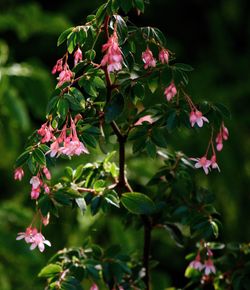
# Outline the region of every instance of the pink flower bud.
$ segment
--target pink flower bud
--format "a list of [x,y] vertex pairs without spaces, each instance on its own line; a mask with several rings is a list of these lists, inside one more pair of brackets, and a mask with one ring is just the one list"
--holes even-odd
[[142,59],[144,63],[144,68],[147,69],[150,67],[155,67],[156,65],[156,61],[151,50],[148,47],[142,54]]
[[30,184],[32,185],[32,189],[36,189],[40,187],[41,183],[41,181],[39,177],[37,176],[33,176],[30,180]]
[[47,217],[41,216],[41,219],[44,226],[47,226],[49,224],[50,218],[50,213],[49,213],[45,216]]
[[164,63],[168,64],[169,58],[169,52],[165,49],[164,48],[159,52],[159,56],[158,56],[161,63],[164,64]]
[[47,167],[43,167],[43,173],[44,173],[46,178],[49,180],[51,179],[51,174]]
[[15,169],[14,174],[14,179],[17,180],[21,181],[24,175],[24,171],[23,171],[22,167],[19,167]]
[[81,60],[82,62],[82,52],[80,48],[79,48],[75,51],[74,56],[74,66],[76,66]]
[[167,101],[171,101],[173,97],[177,94],[177,90],[174,83],[173,82],[165,89],[164,94],[167,100]]
[[35,200],[39,198],[40,192],[40,187],[39,187],[35,189],[33,188],[32,187],[31,195],[31,199],[35,199]]

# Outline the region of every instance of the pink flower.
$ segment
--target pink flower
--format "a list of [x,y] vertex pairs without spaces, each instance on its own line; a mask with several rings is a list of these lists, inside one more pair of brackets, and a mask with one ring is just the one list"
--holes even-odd
[[41,141],[41,143],[45,143],[50,141],[54,137],[53,132],[54,129],[50,126],[52,125],[47,126],[47,122],[43,124],[39,130],[37,130],[37,133],[41,136],[43,137]]
[[51,246],[51,243],[47,240],[45,240],[45,237],[40,233],[35,234],[32,238],[32,241],[29,243],[31,243],[30,250],[36,249],[37,245],[41,253],[42,252],[43,252],[45,248],[45,245],[50,246]]
[[227,140],[229,136],[229,134],[228,130],[224,125],[224,123],[222,123],[220,130],[216,137],[216,140],[215,140],[217,144],[216,143],[216,147],[217,151],[221,151],[223,148],[223,140]]
[[116,31],[114,31],[113,35],[109,37],[107,43],[102,46],[102,52],[106,52],[106,53],[101,61],[101,66],[107,66],[108,73],[109,72],[117,71],[122,69],[122,65],[123,59],[121,50],[118,43],[118,37]]
[[220,171],[220,169],[216,161],[216,155],[214,155],[212,156],[210,162],[211,160],[211,165],[212,169],[218,169],[219,173]]
[[199,271],[201,271],[204,267],[204,266],[200,261],[200,254],[198,253],[195,259],[196,260],[191,261],[189,265],[189,267],[190,267]]
[[40,187],[39,187],[35,189],[33,188],[32,187],[31,195],[31,199],[35,199],[35,200],[39,198],[40,192]]
[[22,167],[19,167],[15,169],[14,174],[14,179],[17,180],[21,181],[24,175],[24,171],[23,171]]
[[16,241],[17,240],[19,240],[24,239],[26,243],[31,243],[34,236],[35,235],[37,234],[37,230],[36,228],[28,227],[25,232],[19,232],[17,235]]
[[51,179],[51,174],[48,168],[47,167],[43,167],[43,172],[46,178],[49,180]]
[[44,226],[47,226],[49,223],[50,217],[50,213],[49,213],[45,216],[47,217],[41,216],[41,219]]
[[43,185],[45,193],[49,194],[50,193],[50,189],[48,185],[45,183]]
[[59,59],[56,64],[53,68],[52,70],[52,74],[56,74],[57,72],[61,72],[63,69],[62,64],[63,66],[63,60],[61,59]]
[[190,121],[192,128],[195,124],[195,123],[200,127],[204,126],[203,125],[203,122],[205,122],[209,123],[209,120],[205,117],[203,116],[202,112],[201,112],[197,110],[192,110],[190,114]]
[[78,47],[79,48],[75,51],[74,56],[74,66],[76,66],[81,60],[82,62],[82,52],[80,48]]
[[204,262],[205,275],[209,275],[210,273],[214,273],[215,275],[216,270],[212,260],[210,258]]
[[144,63],[144,69],[148,69],[150,67],[155,67],[156,65],[156,61],[151,50],[147,47],[146,52],[145,50],[142,54],[142,59]]
[[[56,141],[51,144],[50,149],[50,156],[53,157],[57,156],[58,157],[62,154],[66,155],[70,157],[74,155],[79,155],[83,153],[84,153],[88,154],[89,152],[82,142],[78,138],[74,121],[71,118],[71,124],[70,128],[67,128],[66,125],[65,125]],[[68,130],[70,132],[68,136],[67,135]]]
[[204,156],[200,158],[190,158],[191,160],[196,161],[195,166],[194,164],[195,168],[199,169],[197,168],[203,168],[203,169],[206,175],[207,173],[208,175],[210,164],[211,166],[211,161],[206,158],[206,156]]
[[163,48],[159,53],[159,56],[158,56],[161,63],[164,64],[164,63],[168,64],[169,58],[169,54],[168,50]]
[[31,184],[33,189],[36,189],[40,187],[41,181],[39,177],[37,176],[33,176],[30,180],[30,184]]
[[65,82],[71,82],[72,79],[74,75],[70,69],[69,68],[67,64],[66,65],[65,63],[64,68],[60,73],[58,79],[59,81],[57,85],[58,87],[62,86]]
[[99,290],[99,288],[95,283],[93,284],[92,285],[90,289],[91,290]]
[[143,122],[147,122],[151,124],[153,123],[153,119],[152,119],[151,115],[146,115],[142,117],[138,119],[138,120],[135,124],[134,122],[134,126],[137,126],[143,124]]
[[173,97],[177,94],[177,90],[174,83],[173,82],[165,89],[164,94],[167,100],[167,101],[171,101]]

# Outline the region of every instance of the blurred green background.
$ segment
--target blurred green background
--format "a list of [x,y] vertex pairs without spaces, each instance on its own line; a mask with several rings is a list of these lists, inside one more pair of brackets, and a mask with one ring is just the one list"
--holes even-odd
[[[53,248],[42,254],[37,251],[31,252],[24,243],[15,241],[16,233],[23,230],[31,221],[33,213],[33,205],[29,200],[28,176],[22,183],[13,182],[13,165],[16,158],[21,152],[30,133],[44,121],[46,105],[56,81],[50,72],[57,59],[62,56],[63,50],[56,47],[57,38],[62,31],[72,25],[77,25],[84,22],[87,15],[92,13],[104,1],[61,0],[59,5],[56,1],[8,0],[1,0],[0,5],[0,184],[0,289],[4,290],[21,289],[19,290],[43,289],[45,284],[36,277],[39,270],[56,250],[68,245],[81,245],[81,241],[90,233],[107,245],[110,240],[124,245],[124,249],[130,251],[141,245],[137,232],[130,230],[124,231],[122,224],[118,220],[102,217],[97,223],[95,218],[88,216],[83,219],[78,211],[64,210],[60,219],[53,219],[49,228],[45,230],[45,234],[53,244]],[[165,32],[168,42],[168,48],[175,53],[178,61],[191,64],[195,69],[190,78],[189,92],[197,100],[205,99],[221,102],[228,106],[233,117],[225,122],[231,135],[219,157],[221,175],[216,172],[206,177],[198,171],[197,177],[216,194],[217,204],[224,227],[221,237],[221,241],[250,241],[250,216],[250,116],[249,111],[250,81],[250,17],[250,2],[246,0],[215,0],[207,1],[191,0],[187,1],[179,0],[151,0],[150,6],[146,8],[145,14],[138,18],[132,13],[132,21],[139,25],[156,26]],[[154,234],[152,251],[154,258],[160,260],[160,264],[152,279],[158,282],[157,290],[173,285],[181,287],[183,281],[182,276],[187,263],[184,259],[186,251],[175,247],[169,237],[157,232]],[[207,139],[202,134],[194,138],[187,138],[177,145],[177,150],[183,150],[190,155],[201,156],[205,151]],[[131,165],[136,174],[143,180],[152,176],[154,172],[145,170],[145,163],[153,161],[146,159],[142,161],[130,160]],[[63,168],[63,163],[53,169],[54,175],[59,174]]]

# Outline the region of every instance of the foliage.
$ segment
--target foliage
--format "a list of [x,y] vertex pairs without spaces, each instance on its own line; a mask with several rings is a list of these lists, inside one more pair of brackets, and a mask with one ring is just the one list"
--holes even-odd
[[[141,157],[145,160],[140,163],[143,165],[136,165],[137,169],[134,166],[133,173],[130,166],[133,165],[134,161],[132,156],[130,152],[127,152],[127,156],[129,159],[127,160],[127,164],[128,176],[131,181],[131,183],[133,187],[136,191],[143,192],[149,194],[149,198],[154,200],[155,196],[157,193],[156,185],[154,187],[153,183],[151,184],[149,188],[147,188],[148,184],[147,185],[146,181],[148,182],[152,177],[150,173],[149,175],[148,163],[146,162],[150,162],[152,165],[152,160],[151,162],[149,158],[148,160],[145,154],[150,154],[150,156],[157,156],[157,164],[158,162],[164,166],[166,166],[167,165],[162,163],[166,163],[165,157],[162,156],[166,155],[167,157],[172,156],[170,157],[174,159],[172,160],[173,164],[176,160],[176,156],[175,153],[171,152],[171,150],[166,151],[161,149],[159,150],[158,146],[164,144],[163,148],[167,145],[173,146],[171,145],[174,144],[171,139],[176,139],[170,134],[174,131],[176,135],[176,129],[179,128],[180,123],[176,122],[176,120],[178,121],[175,115],[179,116],[178,115],[173,113],[171,117],[173,118],[169,117],[168,122],[173,128],[167,128],[163,130],[160,127],[161,131],[157,135],[156,124],[151,125],[146,123],[140,126],[138,126],[132,129],[129,135],[129,139],[127,143],[131,143],[127,145],[129,145],[129,150],[130,148],[130,144],[135,149],[133,149],[136,154],[140,154]],[[151,109],[152,102],[149,101],[153,98],[149,97],[148,96],[152,93],[150,92],[155,90],[155,80],[150,80],[148,83],[148,88],[146,83],[146,88],[142,89],[143,85],[145,86],[145,84],[140,85],[140,83],[137,87],[137,84],[133,86],[132,87],[133,91],[132,89],[131,95],[134,94],[134,96],[132,96],[133,100],[135,99],[135,104],[140,104],[141,101],[140,98],[141,95],[144,95],[143,104],[146,109],[148,108],[148,111],[144,112],[145,113],[155,114],[155,116],[157,116],[163,112],[162,107],[160,111],[159,108],[153,108],[152,112],[150,109]],[[102,150],[106,150],[105,152],[109,151],[113,146],[116,147],[116,145],[114,145],[114,139],[111,135],[110,142],[111,140],[110,144],[107,144],[107,138],[102,138],[107,136],[109,132],[105,131],[109,129],[105,128],[100,128],[104,130],[102,135],[102,130],[98,129],[93,138],[86,136],[84,136],[87,141],[82,139],[83,142],[90,148],[89,146],[96,146],[97,143],[100,143]],[[182,218],[178,215],[174,221],[170,221],[168,220],[162,229],[167,229],[166,233],[167,232],[168,232],[174,236],[174,233],[177,237],[180,230],[184,235],[184,241],[187,242],[187,238],[189,237],[190,233],[189,225],[188,223],[180,225],[178,221],[180,220],[177,220]],[[124,113],[122,109],[126,106],[126,105],[125,101],[120,107],[121,103],[118,101],[120,100],[118,96],[113,96],[112,99],[113,102],[110,107],[105,108],[105,122],[103,123],[111,121],[116,117],[116,114],[113,114],[112,109],[115,107],[118,113],[121,111],[121,114]],[[103,197],[102,205],[100,208],[110,215],[115,219],[116,219],[119,214],[117,216],[116,211],[116,206],[113,207],[112,203],[107,204],[104,206],[106,198],[105,200]],[[86,108],[86,104],[89,105],[88,100],[87,103],[85,99],[85,95],[83,99],[79,94],[79,99],[75,97],[74,97],[76,100],[74,104],[70,104],[71,108],[73,105],[75,110],[79,109],[80,106],[82,110],[83,109]],[[77,198],[73,196],[72,196],[65,198],[65,197],[68,193],[63,192],[63,194],[60,193],[63,197],[64,202],[63,205],[78,207],[78,206],[76,202]],[[139,144],[136,148],[136,140],[140,141],[139,140],[141,134],[147,135],[146,141],[141,145]],[[58,106],[58,110],[59,114],[58,115],[58,120],[64,113],[64,105],[60,105],[61,101]],[[50,168],[52,168],[53,176],[60,175],[58,171],[59,169],[60,171],[60,163],[59,166],[53,168],[53,166]],[[37,152],[41,151],[37,150],[36,149],[36,154],[34,151],[34,156],[32,157],[36,156],[37,160],[42,164],[44,163],[43,158],[41,159],[38,157],[42,155]],[[59,211],[60,217],[64,216],[64,211],[65,211],[62,206],[58,205],[61,203],[59,202],[60,203],[56,203],[56,207],[60,206],[59,207]],[[99,54],[98,50],[100,50],[100,45],[106,41],[102,39],[101,39],[98,45],[99,48],[95,50],[98,52],[96,57],[97,57],[97,60],[100,60],[101,55],[98,55]],[[134,218],[128,216],[127,218],[128,220],[128,224],[133,221],[134,224],[135,222],[137,227],[141,222],[140,221],[136,221],[136,223]],[[84,205],[82,197],[83,195],[85,198],[86,193],[82,191],[81,199],[82,203],[81,204],[81,208],[84,209],[87,204],[86,201]],[[119,203],[119,198],[116,197],[116,202],[114,202],[120,206],[120,210],[124,210],[123,206],[123,202]],[[178,237],[176,240],[179,245],[183,245],[183,236],[180,236],[178,241]],[[90,50],[86,55],[86,59],[87,58],[91,60],[94,56],[88,56],[94,51]],[[48,162],[48,166],[51,166],[51,161],[52,163],[53,159],[47,158],[47,154],[46,156],[46,161]],[[160,143],[162,144],[159,144],[158,139],[162,136],[167,136],[166,140],[161,140]],[[90,219],[88,212],[88,205],[87,207],[87,212],[85,212],[85,222],[89,217]],[[56,180],[57,179],[53,177],[53,182],[50,184],[53,186],[57,186],[58,183],[54,181],[54,179]],[[156,184],[160,180],[161,182],[161,176],[157,177],[156,175],[155,180]],[[75,238],[77,234],[77,230],[76,230],[74,235],[74,230],[72,227],[71,236],[75,235]],[[83,163],[79,159],[77,160],[73,158],[73,162],[76,163]],[[68,185],[66,180],[65,183],[62,177],[62,182],[63,186],[69,186],[69,183]],[[94,161],[87,157],[87,158],[82,159],[84,164],[85,160],[90,160],[91,164]],[[212,216],[214,217],[212,218],[218,218],[217,212],[213,212]],[[123,117],[123,115],[120,115],[119,118],[118,119],[114,120],[120,124],[120,118],[124,118]],[[155,91],[154,97],[156,97],[160,95],[159,91]],[[153,132],[155,132],[154,135],[156,134],[157,137],[153,137],[153,135],[151,135],[151,130],[153,126]],[[193,78],[199,74],[199,70],[198,70],[194,72],[194,76]],[[168,182],[170,176],[166,175],[167,176],[162,175]],[[219,189],[220,193],[222,189],[223,192],[223,189],[217,187],[215,191],[216,193]],[[159,164],[157,165],[153,165],[151,166],[156,166],[155,170],[159,169]],[[97,174],[102,174],[103,170],[105,172],[104,168],[99,170],[101,171]],[[88,80],[85,80],[85,83],[82,85],[85,86],[88,84]],[[173,200],[169,199],[170,193],[168,196],[167,194],[168,200],[168,202],[172,202],[172,201]],[[95,94],[96,93],[92,92],[90,87],[89,92],[91,92],[90,96],[92,97],[91,94]],[[196,82],[199,91],[199,87],[201,84],[201,82],[198,83]],[[151,144],[152,143],[157,146],[156,147],[156,151]],[[65,231],[65,234],[69,236],[69,240],[70,239],[69,232]],[[139,132],[139,138],[136,134],[137,128]],[[140,108],[140,113],[139,112],[138,117],[143,116],[143,111],[141,116],[140,116],[141,110]],[[139,64],[139,62],[140,54],[138,54],[138,58],[137,60]],[[208,115],[206,114],[209,120],[211,119],[208,112]],[[54,197],[51,198],[52,202],[56,201],[55,200]],[[216,268],[219,269],[219,264],[216,264]],[[192,140],[190,140],[192,144],[192,142],[196,138],[191,138]],[[101,160],[99,165],[98,163],[98,167],[100,167],[102,162]],[[165,287],[170,284],[168,281],[166,285],[165,283]],[[100,215],[99,213],[96,215],[98,219]],[[62,243],[58,243],[62,246],[64,245],[63,242]],[[194,151],[192,148],[192,152],[191,150],[188,151],[193,153]],[[166,108],[166,113],[168,113],[168,108]],[[144,181],[140,184],[139,180]],[[115,156],[115,161],[112,163],[116,163],[116,158]],[[98,228],[104,227],[102,226],[104,225],[100,226],[100,224]],[[182,149],[187,147],[181,146]],[[199,107],[202,108],[203,113],[203,109],[202,105]],[[80,122],[78,128],[79,130],[80,128]],[[163,181],[162,187],[164,187],[164,183]],[[199,187],[198,189],[197,187],[197,191],[200,191]],[[84,234],[88,234],[86,230]],[[80,243],[81,239],[77,239]],[[155,284],[155,281],[153,276],[153,278],[152,282],[153,280]],[[100,75],[101,78],[103,78],[103,75]],[[98,93],[100,88],[97,88]],[[100,152],[96,153],[99,155],[100,154],[101,156]],[[186,158],[183,154],[183,158],[186,159]],[[4,108],[7,104],[5,102]],[[133,138],[133,135],[135,131],[135,135]],[[141,149],[140,150],[140,145],[143,148]],[[102,218],[106,217],[105,216],[102,215]],[[186,132],[184,129],[184,133],[187,134]],[[31,76],[32,76],[34,72],[32,72]],[[211,77],[207,79],[212,79],[212,77]],[[16,83],[14,87],[17,87]],[[47,93],[43,95],[48,95],[48,93]],[[129,121],[133,122],[133,119]],[[149,143],[151,145],[145,145]],[[227,152],[223,153],[227,155]],[[6,163],[6,164],[10,163],[10,161]],[[191,179],[193,178],[191,173]],[[54,194],[53,192],[54,196],[56,196],[55,192]],[[174,200],[173,202],[177,202],[179,202]],[[100,238],[99,241],[103,241]],[[55,246],[55,243],[53,243],[53,246]],[[84,281],[85,285],[86,283],[88,282]],[[72,93],[71,95],[71,99],[72,99]],[[40,108],[42,112],[42,110],[44,109]],[[137,149],[139,145],[139,149],[137,150]],[[33,149],[32,151],[32,156],[33,154]],[[148,177],[145,177],[145,173],[146,175]],[[109,185],[112,184],[113,183],[109,183]],[[177,185],[177,189],[178,187],[180,185]],[[182,184],[180,186],[183,188]],[[136,99],[139,97],[139,100]],[[173,125],[170,123],[173,122]],[[220,157],[223,159],[223,156]],[[63,162],[66,163],[66,160]],[[65,239],[66,242],[66,236],[64,239]],[[181,63],[180,67],[182,67]],[[208,105],[210,106],[212,103]],[[87,139],[91,139],[90,141]],[[187,169],[189,168],[187,165]],[[188,172],[190,171],[192,170],[188,170]],[[213,188],[213,184],[212,182],[212,186]],[[102,189],[102,185],[100,188]],[[112,241],[112,237],[110,240]],[[123,96],[122,99],[124,100]],[[199,132],[196,133],[200,134]],[[225,94],[225,93],[226,92],[222,93]],[[35,93],[31,94],[34,95],[34,94]],[[188,122],[185,123],[188,124]],[[92,186],[91,189],[93,189]],[[111,224],[110,227],[112,227]],[[157,245],[156,242],[155,245]],[[200,74],[203,75],[205,74]],[[178,82],[178,77],[177,80]],[[105,78],[104,81],[105,83]],[[104,92],[105,94],[105,89]],[[125,94],[127,93],[126,91]],[[64,103],[63,101],[62,104]],[[60,106],[60,111],[59,109]],[[15,142],[14,140],[13,143]],[[77,167],[76,165],[75,168]],[[136,173],[137,170],[137,175]],[[143,186],[141,185],[144,184]],[[182,190],[181,188],[180,191]],[[155,200],[154,203],[155,205]],[[165,242],[167,241],[166,239]],[[170,256],[172,255],[167,255]]]

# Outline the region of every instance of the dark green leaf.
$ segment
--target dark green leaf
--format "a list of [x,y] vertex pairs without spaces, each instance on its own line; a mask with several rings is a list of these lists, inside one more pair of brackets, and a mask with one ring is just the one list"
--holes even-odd
[[30,155],[30,152],[28,151],[26,151],[22,153],[17,159],[15,163],[15,166],[18,167],[22,166],[28,159]]
[[153,201],[146,195],[141,193],[135,192],[130,192],[122,194],[121,201],[123,205],[126,209],[132,213],[137,214],[146,214],[144,215],[152,214],[155,210],[155,205]]
[[124,107],[124,99],[122,94],[116,94],[111,98],[110,102],[107,105],[105,109],[105,118],[108,123],[112,121],[117,119],[123,111]]
[[39,272],[38,277],[43,277],[47,278],[52,277],[58,274],[62,271],[62,267],[60,265],[56,264],[50,264],[46,266]]
[[194,70],[193,67],[187,64],[181,63],[175,63],[174,67],[180,70],[185,71],[193,71]]
[[45,155],[41,149],[37,148],[32,152],[32,155],[37,163],[42,166],[45,166],[46,164],[46,160]]
[[57,46],[59,46],[66,40],[68,36],[72,31],[74,27],[70,27],[72,28],[69,28],[60,34],[60,35],[57,42]]

